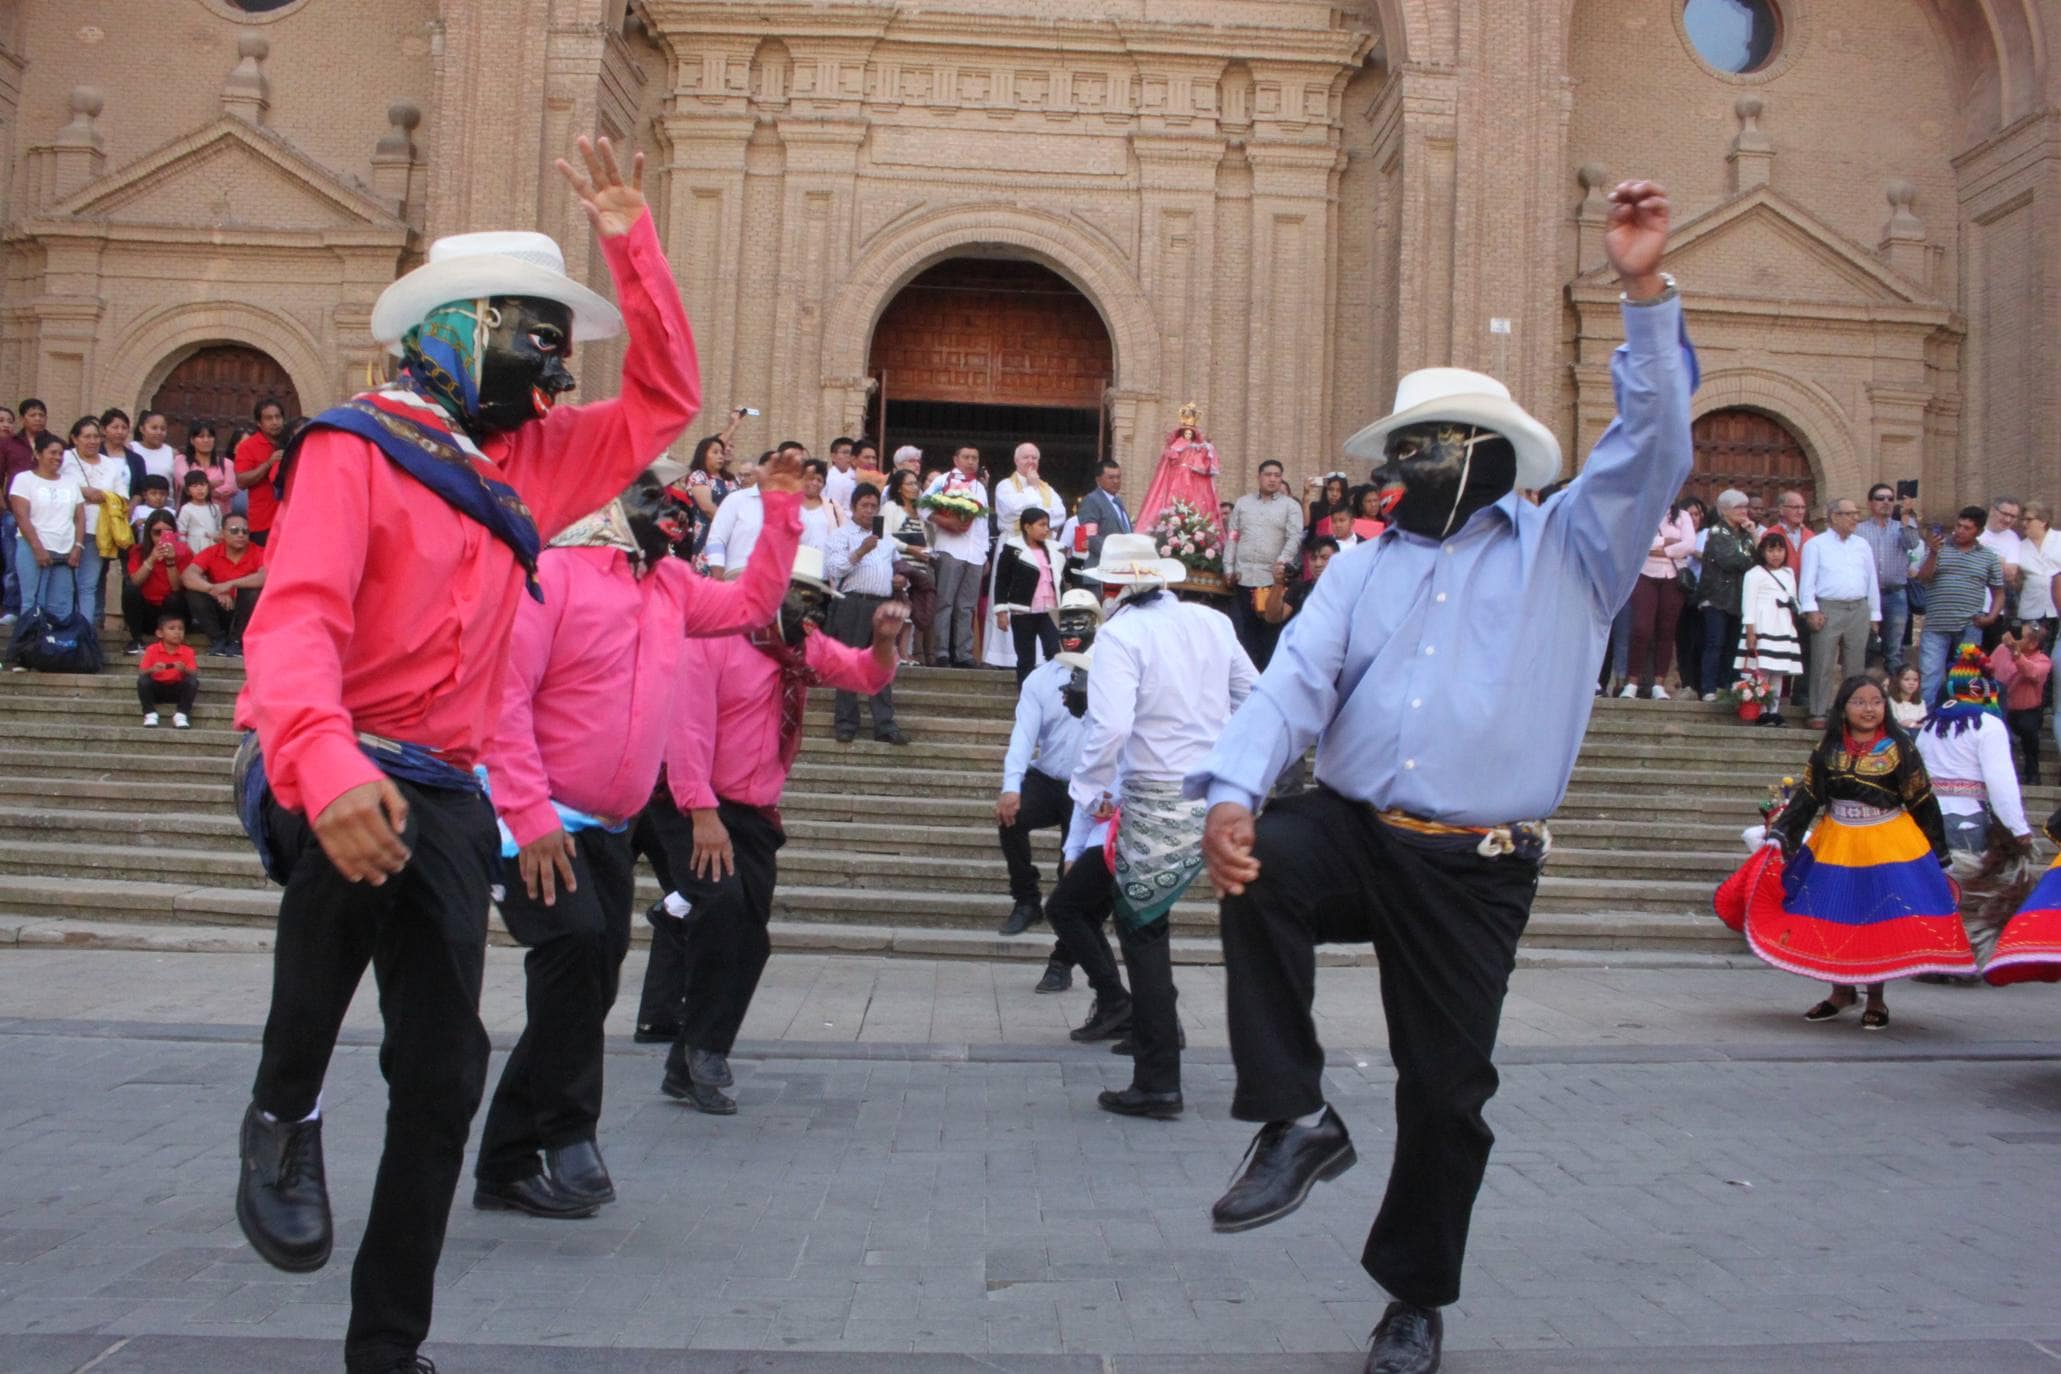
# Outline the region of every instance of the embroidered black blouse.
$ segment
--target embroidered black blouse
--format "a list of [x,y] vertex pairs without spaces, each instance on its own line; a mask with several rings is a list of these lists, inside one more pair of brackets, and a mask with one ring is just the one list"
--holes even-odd
[[1856,755],[1841,747],[1820,747],[1813,752],[1789,803],[1769,825],[1769,834],[1782,842],[1785,853],[1795,852],[1817,814],[1828,802],[1844,799],[1883,809],[1900,808],[1908,812],[1923,832],[1935,856],[1943,863],[1949,857],[1942,818],[1925,766],[1914,747],[1891,736],[1867,753]]

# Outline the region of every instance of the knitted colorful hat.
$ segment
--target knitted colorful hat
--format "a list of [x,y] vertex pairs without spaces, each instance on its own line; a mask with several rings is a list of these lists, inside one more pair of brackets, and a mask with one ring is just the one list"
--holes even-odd
[[1945,679],[1947,697],[1951,704],[1976,707],[1994,714],[2001,715],[1996,684],[1988,675],[1990,662],[1977,645],[1965,644],[1947,671]]

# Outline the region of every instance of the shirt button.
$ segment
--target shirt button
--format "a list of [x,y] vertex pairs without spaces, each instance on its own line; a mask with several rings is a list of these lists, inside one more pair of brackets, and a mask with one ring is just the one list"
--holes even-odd
[[1413,699],[1410,704],[1412,709],[1417,709],[1421,708],[1422,702],[1421,698]]
[[1424,650],[1425,656],[1431,656],[1435,655],[1435,647],[1427,645]]
[[1413,770],[1416,765],[1414,759],[1407,759],[1404,763],[1404,768],[1407,770]]
[[1439,603],[1444,603],[1447,599],[1447,594],[1443,593],[1437,593],[1434,600]]

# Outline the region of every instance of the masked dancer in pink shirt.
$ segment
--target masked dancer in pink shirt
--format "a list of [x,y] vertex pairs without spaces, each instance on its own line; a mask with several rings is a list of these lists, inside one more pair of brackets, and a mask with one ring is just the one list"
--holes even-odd
[[724,1092],[734,1081],[727,1060],[769,957],[768,926],[784,830],[778,808],[785,783],[799,750],[809,687],[825,686],[871,696],[891,683],[897,662],[896,641],[908,614],[907,602],[889,600],[874,610],[870,651],[840,644],[819,629],[836,594],[824,579],[822,552],[806,545],[797,551],[794,572],[777,620],[748,634],[687,642],[682,657],[682,675],[713,690],[714,699],[675,713],[666,761],[669,798],[655,799],[640,828],[655,840],[654,868],[685,909],[684,918],[655,920],[649,1004],[676,1006],[684,990],[685,1013],[667,1062],[662,1091],[709,1114],[734,1115],[737,1103]]
[[[242,1141],[236,1215],[254,1250],[293,1273],[319,1269],[331,1255],[332,1225],[321,1150],[320,1094],[340,1024],[368,963],[379,983],[384,1032],[379,1064],[389,1086],[385,1144],[353,1273],[345,1356],[351,1374],[412,1370],[431,1323],[435,1273],[472,1116],[483,1090],[490,1045],[478,1014],[490,888],[499,870],[496,820],[474,774],[500,713],[511,629],[522,601],[537,596],[542,542],[609,501],[684,430],[700,406],[694,338],[642,195],[642,155],[623,173],[608,142],[579,141],[584,173],[559,162],[598,237],[622,311],[564,274],[559,246],[540,233],[463,234],[432,243],[426,264],[386,288],[372,312],[372,335],[401,355],[400,378],[319,415],[290,447],[277,477],[286,503],[268,548],[268,586],[246,634],[249,680],[236,711],[247,736],[236,765],[238,810],[272,877],[283,884],[271,1008]],[[575,344],[619,334],[628,325],[619,398],[574,408],[551,404],[576,384],[566,365]]]

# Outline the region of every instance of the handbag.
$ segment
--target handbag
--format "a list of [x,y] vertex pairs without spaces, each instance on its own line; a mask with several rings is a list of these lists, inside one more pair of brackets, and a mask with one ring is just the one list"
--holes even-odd
[[94,627],[76,610],[59,619],[45,610],[40,609],[18,622],[7,652],[8,661],[41,672],[94,674],[101,671],[104,661],[101,645]]
[[1699,589],[1699,583],[1696,571],[1685,563],[1676,565],[1676,583],[1685,599],[1693,601]]

